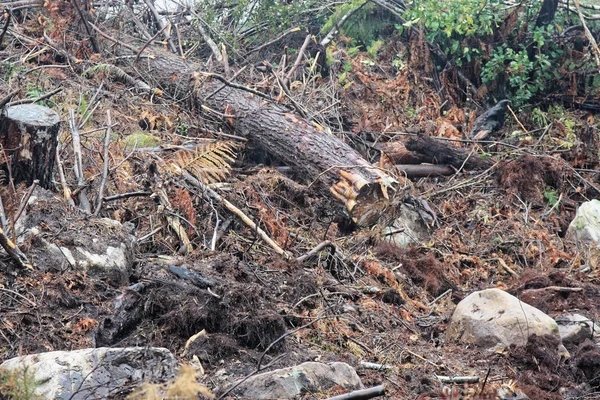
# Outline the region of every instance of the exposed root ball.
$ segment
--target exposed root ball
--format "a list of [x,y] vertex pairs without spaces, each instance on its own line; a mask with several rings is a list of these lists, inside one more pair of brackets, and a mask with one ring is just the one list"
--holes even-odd
[[508,192],[517,196],[524,201],[539,203],[543,202],[543,193],[545,188],[549,186],[555,189],[559,189],[561,185],[561,176],[559,167],[549,158],[541,158],[525,154],[516,160],[510,161],[503,165],[499,168],[497,178],[498,184]]

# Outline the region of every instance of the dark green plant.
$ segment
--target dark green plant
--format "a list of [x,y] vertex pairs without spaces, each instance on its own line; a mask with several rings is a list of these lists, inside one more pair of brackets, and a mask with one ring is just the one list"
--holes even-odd
[[552,65],[548,56],[544,54],[536,54],[533,61],[530,60],[527,52],[524,48],[518,51],[503,45],[494,50],[489,60],[483,68],[481,78],[484,83],[491,83],[503,74],[508,85],[508,94],[513,107],[520,107],[529,101],[534,94],[541,92],[545,89],[547,81],[552,78],[552,74],[549,72]]
[[436,44],[451,58],[460,66],[465,62],[470,62],[473,57],[478,57],[482,52],[477,42],[487,35],[492,35],[502,20],[502,14],[500,10],[503,6],[500,0],[491,0],[483,2],[475,0],[455,0],[449,1],[426,0],[422,1],[412,1],[408,6],[404,16],[408,22],[403,25],[397,26],[402,34],[405,29],[415,25],[426,30],[426,39],[430,42]]
[[[337,7],[332,15],[327,18],[321,29],[321,33],[325,35],[338,23],[341,18],[353,9],[358,9],[342,27],[341,32],[343,35],[354,40],[353,45],[363,46],[363,49],[372,48],[380,40],[384,32],[392,27],[395,20],[393,16],[385,10],[381,9],[375,3],[371,3],[361,6],[365,0],[353,0]],[[374,52],[377,53],[381,46]]]

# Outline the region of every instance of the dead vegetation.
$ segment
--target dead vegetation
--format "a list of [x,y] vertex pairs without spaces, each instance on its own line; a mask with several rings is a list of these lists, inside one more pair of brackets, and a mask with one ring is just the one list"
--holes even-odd
[[[391,367],[383,370],[358,369],[365,386],[386,384],[390,398],[445,398],[435,375],[488,377],[491,383],[515,380],[530,399],[561,399],[559,389],[600,399],[600,350],[590,341],[570,350],[573,358],[561,359],[548,338],[537,337],[524,347],[493,355],[445,341],[443,332],[456,303],[472,291],[490,287],[503,288],[550,315],[576,310],[600,321],[600,278],[598,260],[564,237],[578,203],[600,196],[598,166],[598,125],[593,115],[561,108],[553,124],[540,128],[524,114],[511,115],[497,140],[478,143],[463,139],[465,113],[459,106],[460,79],[447,70],[439,77],[452,104],[444,104],[433,82],[421,80],[434,69],[423,36],[406,43],[396,36],[372,66],[363,54],[350,58],[341,40],[336,55],[353,67],[343,80],[318,70],[312,54],[305,55],[302,69],[290,75],[289,94],[277,80],[291,69],[265,73],[249,64],[266,55],[258,51],[240,68],[207,63],[206,70],[237,81],[312,121],[317,131],[326,133],[333,126],[336,138],[357,148],[364,159],[378,163],[380,153],[374,144],[402,141],[416,132],[450,140],[473,158],[489,158],[491,167],[476,171],[459,167],[453,176],[412,179],[386,169],[398,182],[402,192],[389,193],[390,203],[379,222],[394,214],[404,192],[425,199],[435,216],[429,240],[402,249],[380,235],[386,224],[359,226],[325,186],[295,171],[236,133],[234,110],[199,109],[191,98],[181,100],[145,75],[151,91],[134,87],[129,79],[107,67],[118,52],[95,53],[81,31],[61,29],[80,20],[68,2],[45,3],[41,17],[21,16],[9,32],[12,36],[3,53],[1,99],[24,87],[46,94],[60,85],[62,91],[43,101],[64,118],[57,153],[65,180],[57,178],[56,187],[63,198],[41,198],[28,213],[27,226],[42,226],[42,235],[18,245],[36,266],[35,270],[17,272],[11,259],[2,260],[0,295],[0,360],[38,352],[101,346],[161,346],[169,349],[187,363],[197,358],[205,370],[200,386],[182,387],[177,381],[166,387],[143,386],[129,398],[161,398],[160,391],[184,397],[194,393],[223,395],[235,380],[268,368],[288,366],[310,360],[342,360],[359,367],[361,360]],[[131,274],[86,275],[60,256],[51,256],[41,251],[40,238],[59,246],[73,244],[91,247],[92,230],[115,242],[125,241],[91,214],[120,221],[138,237]],[[6,179],[1,193],[8,236],[14,236],[20,200],[29,188]],[[389,63],[389,54],[402,55],[407,66],[400,68]],[[304,36],[290,35],[286,44],[300,48]],[[510,135],[525,125],[532,137]],[[557,295],[554,286],[582,289]],[[109,48],[120,46],[98,35],[99,43]],[[9,97],[14,100],[33,96],[22,90]],[[333,243],[310,255],[309,251],[326,240]],[[82,133],[79,147],[68,122]],[[204,329],[206,333],[187,346],[188,339]],[[80,209],[86,201],[92,206],[87,214]],[[571,127],[568,147],[564,121]],[[335,388],[319,397],[341,394]],[[186,368],[188,383],[195,371]]]

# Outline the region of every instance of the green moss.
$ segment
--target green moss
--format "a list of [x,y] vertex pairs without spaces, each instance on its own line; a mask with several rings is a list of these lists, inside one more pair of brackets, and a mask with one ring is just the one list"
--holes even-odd
[[124,146],[126,149],[141,148],[150,147],[154,147],[158,146],[162,144],[162,140],[155,136],[139,131],[138,131],[126,136],[123,140]]

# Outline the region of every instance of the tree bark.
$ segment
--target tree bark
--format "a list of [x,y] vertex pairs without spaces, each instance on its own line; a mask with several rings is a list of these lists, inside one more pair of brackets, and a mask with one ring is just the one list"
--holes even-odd
[[455,169],[449,166],[445,165],[426,165],[422,164],[420,165],[400,164],[395,166],[398,170],[408,178],[418,178],[434,176],[447,176],[451,175],[455,173]]
[[373,147],[378,150],[394,164],[420,164],[428,161],[426,157],[420,154],[410,151],[406,148],[405,144],[399,141],[389,141],[391,142],[386,142],[374,144]]
[[37,178],[41,187],[52,190],[54,187],[52,178],[60,123],[59,115],[54,111],[46,107],[32,104],[24,104],[5,108],[0,119],[0,143],[8,159],[3,161],[7,163],[6,169],[10,165],[10,171],[15,183],[24,182],[30,186]]
[[136,68],[148,79],[154,80],[153,84],[177,99],[191,98],[195,107],[214,111],[232,125],[238,135],[246,137],[285,163],[289,165],[311,182],[319,181],[328,185],[332,195],[344,203],[355,223],[365,227],[376,222],[378,215],[388,202],[388,192],[396,189],[398,181],[386,172],[372,165],[346,143],[312,122],[304,119],[272,101],[252,93],[217,82],[211,75],[201,72],[201,65],[155,50],[158,54],[137,64]]
[[490,168],[494,163],[489,159],[480,158],[477,154],[471,155],[471,151],[450,145],[440,140],[436,140],[435,138],[423,135],[418,135],[410,138],[406,145],[407,149],[423,155],[427,162],[434,164],[447,164],[457,168],[464,168],[472,170],[480,170]]
[[536,20],[536,27],[541,27],[549,24],[553,21],[558,7],[559,1],[557,0],[543,0],[542,6]]

